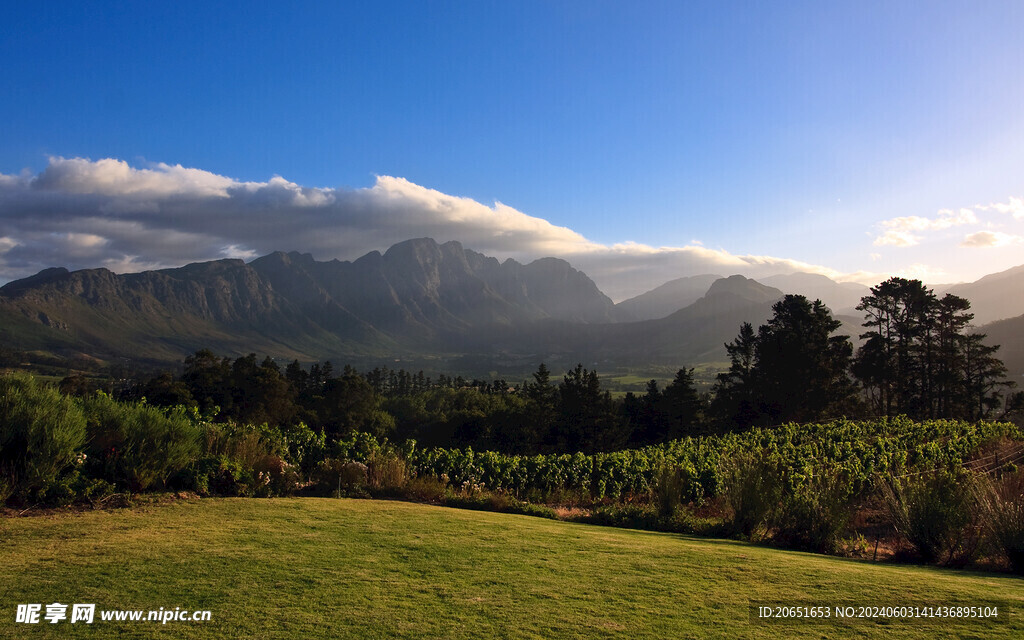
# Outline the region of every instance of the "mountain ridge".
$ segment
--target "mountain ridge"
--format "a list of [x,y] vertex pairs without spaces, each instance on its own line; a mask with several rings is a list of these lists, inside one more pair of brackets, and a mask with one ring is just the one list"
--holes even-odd
[[[741,322],[762,323],[770,317],[772,304],[802,282],[818,285],[819,292],[850,296],[860,292],[856,286],[808,273],[763,278],[779,287],[738,275],[723,278],[707,275],[676,279],[637,297],[662,306],[654,312],[612,302],[587,275],[560,258],[542,258],[526,264],[479,254],[454,241],[440,244],[429,238],[417,238],[366,254],[353,261],[316,261],[310,253],[278,251],[252,260],[225,259],[187,264],[181,267],[119,275],[103,268],[73,271],[58,266],[0,287],[0,344],[23,350],[54,350],[107,358],[147,355],[163,361],[176,361],[202,347],[240,354],[255,352],[303,360],[355,357],[382,358],[413,354],[427,357],[501,354],[542,359],[551,353],[580,361],[651,362],[670,364],[723,361],[724,343],[734,339]],[[855,342],[860,331],[858,318],[831,307]],[[1014,282],[1015,273],[979,283]],[[681,301],[687,304],[660,315]]]

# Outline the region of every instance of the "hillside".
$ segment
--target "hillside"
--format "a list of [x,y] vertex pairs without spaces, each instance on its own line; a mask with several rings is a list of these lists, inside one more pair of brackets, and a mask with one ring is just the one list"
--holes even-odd
[[1017,385],[1014,391],[1024,390],[1024,315],[1018,317],[997,321],[980,327],[978,331],[987,335],[985,342],[990,345],[1000,345],[1000,349],[996,354],[1006,365],[1008,372],[1008,379],[1015,381]]
[[[736,542],[566,523],[529,517],[452,509],[387,501],[323,499],[242,499],[193,500],[130,510],[88,512],[66,516],[5,519],[5,580],[0,581],[0,600],[10,603],[93,602],[99,611],[110,609],[209,609],[210,622],[129,623],[94,621],[105,636],[212,638],[238,637],[573,638],[579,637],[848,638],[1021,637],[1024,587],[1018,578],[921,567],[880,564],[784,551]],[[754,620],[749,607],[760,604],[833,607],[952,605],[999,606],[997,619],[914,618],[909,620],[843,619]],[[31,637],[67,637],[70,622],[32,626]],[[13,612],[0,625],[0,637],[24,637],[28,626],[13,623]]]
[[435,352],[458,346],[461,335],[477,327],[503,326],[549,319],[575,323],[614,322],[621,314],[588,277],[562,260],[547,258],[524,265],[510,259],[502,263],[451,242],[440,245],[428,238],[398,243],[383,254],[374,251],[353,262],[317,262],[307,254],[277,252],[246,264],[240,260],[224,260],[120,276],[105,269],[81,270],[50,269],[0,288],[0,338],[6,346],[24,350],[37,349],[68,353],[82,352],[106,358],[129,357],[175,360],[206,346],[227,353],[259,352],[281,357],[315,360],[327,357]]
[[870,289],[864,285],[848,282],[837,282],[823,275],[808,273],[795,273],[765,277],[757,279],[761,283],[778,289],[787,294],[798,294],[803,295],[812,300],[819,299],[829,307],[834,314],[843,313],[854,313],[854,308],[859,304],[862,297],[870,294]]
[[648,320],[662,318],[695,302],[706,294],[711,284],[723,276],[706,274],[674,279],[640,295],[622,301],[616,304],[616,308],[637,320]]
[[582,325],[551,321],[539,322],[507,327],[489,327],[466,338],[463,344],[465,348],[478,352],[499,353],[521,356],[532,355],[537,360],[560,363],[588,362],[610,362],[618,364],[647,364],[679,366],[686,363],[720,361],[725,358],[724,344],[734,339],[742,322],[763,323],[770,317],[772,304],[783,297],[782,292],[738,275],[716,280],[704,296],[688,306],[660,319],[626,323]]
[[1024,264],[998,273],[988,275],[972,283],[956,284],[943,289],[942,293],[951,293],[971,301],[971,312],[975,314],[974,323],[979,326],[997,320],[1011,318],[1024,314]]
[[724,343],[734,338],[741,322],[762,323],[783,292],[740,276],[716,279],[696,301],[660,319],[626,322],[632,313],[613,304],[586,275],[562,260],[547,257],[524,265],[510,259],[503,262],[463,248],[459,243],[417,239],[397,244],[384,253],[372,252],[354,261],[316,261],[308,254],[277,252],[246,263],[240,260],[222,260],[121,276],[104,269],[81,270],[50,269],[0,288],[0,346],[22,350],[41,350],[72,356],[82,354],[109,360],[121,358],[176,361],[204,347],[226,354],[262,353],[281,358],[307,360],[393,357],[390,354],[517,359],[521,361],[647,363],[675,366],[723,359]]

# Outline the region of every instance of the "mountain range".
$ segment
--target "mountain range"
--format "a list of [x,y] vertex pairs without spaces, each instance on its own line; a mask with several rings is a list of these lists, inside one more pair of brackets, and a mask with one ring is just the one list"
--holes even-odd
[[[258,353],[302,361],[394,358],[410,356],[447,357],[474,356],[524,360],[681,365],[724,360],[724,343],[734,339],[742,322],[763,323],[771,314],[771,305],[786,293],[801,293],[829,304],[854,338],[861,331],[859,315],[851,309],[868,288],[811,274],[789,274],[753,280],[740,276],[701,275],[674,280],[640,296],[614,304],[587,275],[558,258],[543,258],[527,264],[485,256],[454,242],[439,244],[427,237],[398,243],[383,253],[373,251],[354,261],[315,261],[310,254],[277,252],[251,261],[228,259],[120,276],[104,268],[70,272],[56,267],[0,287],[0,347],[102,359],[130,358],[172,362],[205,347],[224,354]],[[978,318],[988,318],[1015,308],[1006,298],[1022,299],[1024,267],[949,289],[979,303],[973,308]]]

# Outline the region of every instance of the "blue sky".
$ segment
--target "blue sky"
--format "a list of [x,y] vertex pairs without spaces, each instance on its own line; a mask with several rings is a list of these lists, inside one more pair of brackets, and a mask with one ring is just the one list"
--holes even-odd
[[[12,3],[0,28],[0,172],[27,188],[57,159],[118,159],[134,171],[179,165],[243,183],[267,183],[277,175],[295,185],[353,192],[374,188],[378,176],[401,178],[415,186],[493,207],[496,201],[606,247],[629,241],[647,247],[701,247],[735,256],[766,256],[819,267],[825,272],[870,282],[872,274],[901,273],[934,282],[968,280],[1021,263],[1024,211],[1013,200],[1024,196],[1024,4],[1017,2],[857,2],[613,3],[609,2],[193,3],[52,3]],[[10,215],[0,219],[0,276],[16,277],[47,259],[44,240],[59,233],[53,203],[17,209],[25,194],[0,200]],[[140,234],[137,251],[125,249],[131,239],[68,223],[97,250],[69,266],[159,265],[174,261],[171,249],[156,255]],[[707,265],[669,262],[662,270],[637,278],[634,289]],[[208,246],[258,253],[269,244],[222,235]],[[334,253],[346,258],[396,235],[368,235],[365,248],[342,242]],[[502,248],[451,228],[449,237],[500,254]],[[35,230],[10,222],[14,214],[40,217]],[[152,227],[175,230],[166,216]]]

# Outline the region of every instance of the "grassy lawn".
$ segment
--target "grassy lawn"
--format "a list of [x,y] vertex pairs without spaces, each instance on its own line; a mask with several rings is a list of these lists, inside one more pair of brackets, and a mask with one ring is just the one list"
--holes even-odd
[[[317,637],[484,637],[773,638],[784,637],[847,638],[909,637],[1007,638],[1024,636],[1024,580],[1008,576],[976,574],[920,567],[882,565],[676,535],[606,528],[517,516],[384,501],[300,498],[294,499],[206,499],[106,512],[0,519],[0,637],[312,638]],[[750,612],[751,601],[808,605],[1000,605],[997,621],[944,619],[755,621]],[[104,622],[25,625],[14,623],[17,603],[66,603],[94,603],[101,609],[211,609],[211,622]]]

